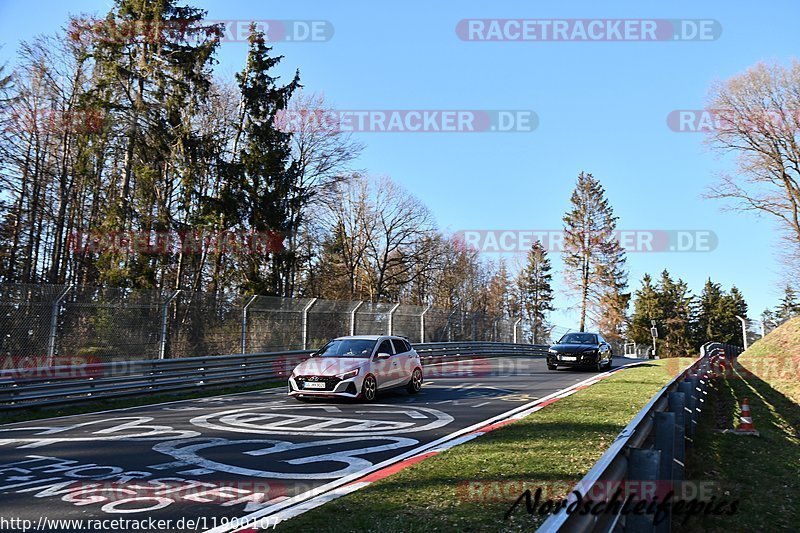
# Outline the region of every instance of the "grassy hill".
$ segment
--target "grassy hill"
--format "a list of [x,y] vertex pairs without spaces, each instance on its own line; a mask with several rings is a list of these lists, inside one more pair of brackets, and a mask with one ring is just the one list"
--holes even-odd
[[796,403],[800,404],[800,316],[786,322],[764,338],[756,342],[743,354],[739,358],[739,362],[746,368],[776,389],[790,398]]

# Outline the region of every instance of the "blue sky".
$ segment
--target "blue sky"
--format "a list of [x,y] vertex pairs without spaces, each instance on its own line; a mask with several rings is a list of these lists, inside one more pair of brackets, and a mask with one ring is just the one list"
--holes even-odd
[[[702,134],[674,132],[667,127],[666,116],[674,109],[702,109],[711,83],[739,73],[760,60],[788,62],[797,54],[796,23],[800,8],[795,0],[774,1],[769,8],[718,1],[510,2],[446,2],[303,1],[196,1],[192,4],[208,10],[210,19],[292,19],[329,21],[336,30],[331,41],[320,43],[275,43],[275,50],[285,56],[281,69],[288,76],[298,67],[306,90],[323,92],[330,104],[341,109],[533,109],[539,115],[539,128],[530,133],[361,133],[356,136],[367,145],[357,166],[377,175],[389,175],[426,202],[443,229],[558,229],[578,172],[591,172],[603,182],[623,229],[705,229],[715,232],[720,242],[715,251],[704,253],[633,253],[628,256],[632,289],[638,287],[642,275],[667,269],[686,280],[697,293],[708,275],[725,286],[738,285],[751,305],[751,319],[779,299],[782,274],[775,254],[779,240],[771,220],[722,210],[722,203],[701,198],[704,190],[732,164],[706,149]],[[465,42],[456,37],[455,25],[464,18],[579,18],[716,19],[723,27],[719,40],[698,42]],[[69,13],[105,14],[112,2],[87,0],[20,2],[0,0],[0,61],[12,64],[19,41],[62,28]],[[218,75],[228,77],[241,68],[246,49],[245,43],[226,43],[220,48]],[[560,296],[553,322],[569,328],[576,323],[576,314],[562,309],[572,302]]]

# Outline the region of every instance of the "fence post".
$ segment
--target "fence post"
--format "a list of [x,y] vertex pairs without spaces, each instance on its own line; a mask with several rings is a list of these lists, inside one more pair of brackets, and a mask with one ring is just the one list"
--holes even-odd
[[48,342],[48,351],[47,358],[48,366],[54,366],[54,357],[57,332],[58,314],[59,308],[61,303],[73,286],[72,284],[68,284],[52,304],[50,331]]
[[425,343],[425,315],[431,308],[433,304],[429,304],[423,311],[420,316],[420,343]]
[[741,322],[742,328],[742,337],[744,350],[748,350],[747,328],[748,324],[747,319],[736,314],[736,318]]
[[308,325],[308,312],[318,299],[319,298],[314,297],[303,309],[302,314],[302,349],[305,350],[307,349]]
[[[447,340],[448,342],[452,341],[452,323],[451,321],[453,316],[456,314],[457,310],[453,310],[448,316],[447,321],[445,327],[446,328]],[[441,341],[442,336],[440,334],[440,338],[439,340]]]
[[519,318],[514,322],[513,327],[513,343],[516,344],[518,339],[518,332],[517,330],[519,325],[523,318]]
[[355,335],[356,325],[356,313],[359,308],[363,305],[364,301],[359,301],[356,305],[351,311],[350,315],[350,335],[353,336]]
[[392,335],[393,333],[393,316],[395,312],[399,307],[402,304],[398,303],[397,302],[389,312],[388,319],[388,335]]
[[162,315],[161,334],[159,352],[159,359],[164,359],[165,357],[167,337],[168,313],[168,306],[177,296],[182,291],[177,290],[163,303],[162,310]]
[[245,305],[242,310],[241,338],[241,353],[242,355],[246,354],[246,337],[248,310],[249,306],[258,298],[258,295],[253,295],[250,299]]

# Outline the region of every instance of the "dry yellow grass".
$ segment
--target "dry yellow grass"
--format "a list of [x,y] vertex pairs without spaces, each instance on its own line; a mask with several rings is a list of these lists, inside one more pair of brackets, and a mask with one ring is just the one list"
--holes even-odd
[[763,339],[756,342],[744,353],[739,358],[739,362],[745,369],[764,381],[796,403],[800,404],[800,316],[786,322]]

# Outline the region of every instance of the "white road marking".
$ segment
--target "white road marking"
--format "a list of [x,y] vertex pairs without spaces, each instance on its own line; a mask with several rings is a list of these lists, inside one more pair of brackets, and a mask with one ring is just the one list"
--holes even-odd
[[384,410],[382,411],[355,411],[356,414],[403,414],[407,415],[412,418],[417,419],[424,419],[428,417],[418,411],[414,410]]
[[245,505],[244,512],[250,512],[279,503],[284,500],[289,498],[287,496],[279,496],[262,503],[253,502],[249,502]]
[[483,406],[488,405],[493,402],[487,402],[489,401],[485,402],[471,406],[474,408],[478,408]]
[[[347,435],[352,436],[396,435],[403,433],[420,432],[445,426],[454,420],[451,415],[432,408],[416,407],[412,410],[399,409],[396,405],[377,404],[367,409],[362,409],[350,416],[346,413],[336,416],[327,412],[323,415],[316,414],[323,408],[319,406],[304,406],[274,407],[265,412],[259,412],[262,408],[238,409],[201,415],[191,419],[190,424],[207,429],[240,433],[274,435],[339,436]],[[405,414],[413,420],[407,421],[392,419],[364,419],[363,414],[378,413]],[[353,415],[362,415],[357,418]]]
[[[360,456],[370,454],[409,447],[419,444],[419,440],[401,437],[382,436],[380,437],[350,437],[300,443],[285,441],[265,439],[231,440],[223,438],[196,438],[160,443],[153,447],[154,451],[165,454],[185,463],[196,465],[200,468],[236,475],[251,477],[281,479],[302,479],[307,480],[340,478],[371,467],[374,463]],[[355,449],[342,449],[327,453],[305,456],[292,459],[272,459],[274,461],[290,465],[305,465],[317,463],[335,463],[347,465],[337,470],[326,472],[278,471],[261,470],[218,462],[199,455],[202,450],[231,446],[254,445],[256,449],[244,452],[248,456],[261,457],[308,448],[330,449],[331,447],[348,444],[362,446]],[[366,446],[371,441],[385,444]]]
[[[145,425],[155,419],[151,417],[119,417],[102,420],[96,420],[75,424],[69,426],[0,428],[0,432],[11,432],[34,431],[33,436],[0,439],[0,444],[13,444],[28,443],[17,448],[35,448],[63,442],[109,441],[120,440],[168,440],[193,437],[201,434],[197,431],[189,430],[177,430],[170,426],[160,425]],[[59,434],[78,429],[84,430],[89,434],[77,437],[64,436],[43,438],[40,436]],[[89,428],[108,424],[121,421],[112,426],[91,431]]]
[[196,476],[209,474],[214,472],[213,470],[201,468],[193,469],[178,472],[179,474],[191,476]]

